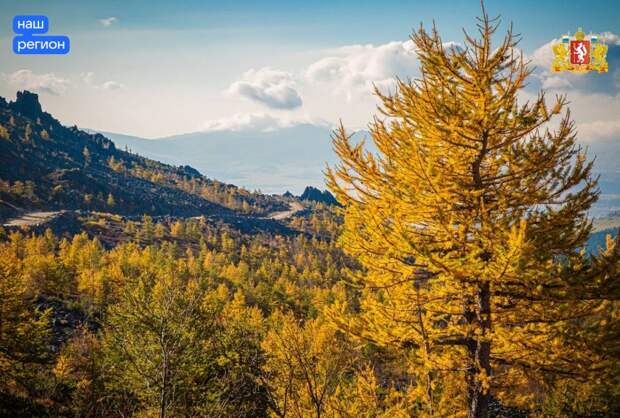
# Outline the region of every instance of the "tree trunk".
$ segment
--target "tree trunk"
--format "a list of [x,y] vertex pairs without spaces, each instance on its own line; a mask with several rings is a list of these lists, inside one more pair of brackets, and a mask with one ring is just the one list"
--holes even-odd
[[164,384],[161,389],[160,396],[160,403],[159,418],[165,418],[166,406],[166,386],[165,377],[164,379]]
[[160,395],[160,403],[159,418],[165,418],[166,412],[167,397],[168,383],[168,375],[169,371],[168,364],[168,356],[166,351],[162,348],[162,381]]
[[467,378],[467,418],[487,418],[489,413],[489,407],[490,395],[488,389],[484,387],[479,375],[484,374],[489,378],[492,373],[490,362],[490,351],[491,347],[490,342],[485,341],[491,326],[490,289],[490,283],[484,282],[479,285],[477,296],[477,305],[476,314],[469,317],[477,323],[481,331],[481,336],[469,339],[468,350],[470,362],[470,367]]
[[[420,294],[420,281],[416,280],[414,284],[416,291],[416,296],[417,318],[424,344],[423,346],[427,357],[430,356],[430,345],[428,335],[425,328],[422,313]],[[432,384],[433,376],[431,371],[428,371],[426,376],[427,380],[426,385],[426,394],[428,406],[429,417],[434,417],[433,404],[433,395]]]
[[468,382],[468,393],[467,418],[488,418],[489,394],[485,392],[479,382]]

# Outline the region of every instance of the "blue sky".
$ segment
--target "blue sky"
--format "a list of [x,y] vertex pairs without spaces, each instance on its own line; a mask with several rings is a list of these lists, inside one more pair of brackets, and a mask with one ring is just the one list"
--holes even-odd
[[[297,123],[331,124],[341,117],[352,126],[363,126],[371,117],[376,104],[367,87],[373,83],[387,86],[394,75],[416,76],[415,56],[406,43],[409,33],[422,22],[428,26],[435,21],[445,41],[461,42],[463,36],[460,28],[472,29],[480,10],[479,1],[430,2],[398,1],[264,1],[258,2],[166,1],[82,1],[0,0],[0,95],[13,98],[17,89],[28,88],[39,92],[45,107],[64,122],[90,128],[153,137],[200,130],[253,129],[275,129]],[[516,31],[524,36],[520,47],[542,67],[534,85],[572,93],[574,105],[582,110],[576,117],[582,124],[604,124],[608,132],[615,133],[619,103],[617,92],[620,80],[612,67],[605,78],[554,76],[543,72],[551,40],[580,26],[587,32],[609,33],[608,38],[615,46],[620,32],[620,11],[612,1],[551,2],[535,1],[486,1],[489,15],[502,14],[505,22],[513,21]],[[50,20],[50,33],[68,35],[72,41],[72,52],[65,57],[17,56],[11,52],[11,20],[15,14],[46,14]],[[607,110],[592,112],[592,103],[604,104]],[[595,84],[602,95],[591,90]]]
[[[117,17],[125,30],[183,31],[187,30],[212,31],[220,35],[219,41],[235,43],[261,40],[327,46],[352,43],[385,42],[401,38],[421,22],[429,24],[434,20],[440,25],[445,38],[460,38],[461,26],[472,27],[474,17],[479,15],[480,6],[477,0],[461,1],[424,2],[418,1],[246,1],[225,2],[203,1],[123,1],[119,0],[95,1],[56,0],[45,2],[38,0],[1,1],[3,20],[17,14],[39,13],[48,15],[58,30],[76,34],[94,30],[93,24],[99,19],[111,16]],[[620,21],[615,1],[533,1],[486,1],[486,7],[491,15],[501,14],[515,23],[520,32],[527,35],[523,42],[525,48],[536,46],[538,42],[579,25],[586,27],[598,27],[617,32]],[[0,36],[10,36],[10,26],[3,24]]]

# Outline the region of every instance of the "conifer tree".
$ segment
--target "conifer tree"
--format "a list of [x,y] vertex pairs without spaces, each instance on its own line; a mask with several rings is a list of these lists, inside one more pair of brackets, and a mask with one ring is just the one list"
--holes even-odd
[[53,370],[53,374],[64,387],[71,390],[71,396],[68,402],[74,416],[87,417],[96,417],[109,415],[112,411],[106,410],[106,400],[112,396],[106,392],[105,383],[105,374],[101,342],[97,335],[80,326],[76,331],[75,335],[63,346],[62,351],[59,355]]
[[10,406],[28,402],[32,408],[38,403],[39,391],[45,383],[45,365],[49,362],[50,352],[49,345],[51,340],[50,311],[37,308],[33,297],[29,293],[21,271],[23,266],[20,259],[25,253],[23,236],[16,233],[10,236],[10,242],[0,246],[0,409],[0,416],[10,416],[13,412]]
[[270,386],[271,409],[275,417],[309,417],[320,418],[326,416],[338,416],[331,405],[340,385],[346,381],[345,377],[350,371],[354,358],[346,341],[331,325],[319,319],[310,320],[301,326],[292,315],[275,312],[271,320],[276,326],[267,335],[262,344],[268,359],[263,369]]
[[2,125],[0,123],[0,138],[7,140],[11,139],[10,138],[10,135],[8,130]]
[[[204,289],[200,288],[194,280],[186,282],[178,277],[163,275],[156,277],[143,274],[139,279],[128,283],[120,303],[111,307],[105,340],[110,361],[115,367],[113,371],[122,387],[131,389],[139,399],[150,416],[164,416],[189,415],[181,411],[198,408],[195,393],[201,389],[196,382],[207,382],[212,353],[206,350],[206,341],[214,328],[214,316],[207,313],[209,306],[203,306]],[[197,402],[209,402],[209,397],[205,396]]]
[[116,204],[114,197],[111,193],[109,193],[107,198],[106,203],[108,207],[113,208]]
[[[519,39],[509,30],[499,46],[490,42],[499,25],[499,19],[489,19],[485,11],[478,24],[480,39],[465,34],[465,47],[445,46],[435,28],[429,32],[421,27],[412,37],[419,58],[421,78],[413,81],[398,81],[396,92],[386,94],[376,90],[382,114],[370,126],[370,135],[378,153],[366,152],[363,141],[355,143],[342,126],[334,133],[334,147],[342,162],[327,171],[329,185],[344,206],[345,224],[340,241],[345,250],[360,261],[365,271],[351,276],[363,290],[359,308],[334,305],[330,316],[351,334],[412,357],[419,399],[425,403],[423,414],[443,417],[456,409],[469,417],[488,417],[490,397],[522,405],[534,402],[541,386],[555,378],[576,379],[596,370],[598,358],[572,332],[584,323],[594,324],[607,296],[604,289],[616,283],[619,255],[617,243],[610,242],[606,253],[594,261],[582,253],[592,225],[586,213],[598,196],[597,181],[591,177],[592,165],[576,142],[576,133],[563,95],[548,106],[543,93],[528,103],[517,98],[532,70],[515,49]],[[551,129],[545,124],[560,114],[557,128]]]

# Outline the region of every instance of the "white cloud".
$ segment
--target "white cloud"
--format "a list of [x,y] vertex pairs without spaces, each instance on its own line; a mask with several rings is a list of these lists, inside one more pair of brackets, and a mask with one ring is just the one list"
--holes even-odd
[[394,86],[396,77],[405,78],[410,77],[417,73],[418,65],[417,56],[413,42],[409,40],[404,42],[396,41],[376,46],[371,44],[346,46],[328,51],[326,56],[313,63],[305,71],[305,79],[311,83],[326,83],[332,85],[334,92],[344,94],[349,101],[355,96],[372,92],[373,84],[384,90]]
[[[415,45],[410,41],[396,41],[383,44],[352,45],[321,51],[295,74],[267,67],[246,72],[240,80],[230,86],[228,92],[248,98],[274,108],[286,108],[287,96],[285,86],[293,90],[295,97],[304,96],[304,112],[334,122],[341,117],[348,126],[364,126],[376,110],[377,100],[372,95],[373,84],[383,91],[393,89],[397,77],[403,79],[419,77],[419,63]],[[609,46],[608,57],[610,72],[606,74],[591,73],[587,74],[552,73],[550,69],[553,53],[551,47],[558,39],[547,42],[529,54],[523,54],[536,66],[534,74],[528,81],[528,87],[520,93],[520,101],[533,98],[539,89],[549,90],[549,100],[556,93],[567,93],[573,117],[579,129],[578,139],[587,142],[600,141],[612,138],[620,138],[620,122],[615,122],[620,111],[620,36],[606,31],[598,37]],[[276,115],[264,113],[248,113],[208,122],[205,126],[205,130],[231,130],[254,129],[261,131],[291,126],[294,121]],[[459,43],[444,43],[445,48],[460,48]],[[514,52],[520,55],[521,49]]]
[[559,39],[553,39],[536,49],[529,57],[532,65],[536,66],[539,71],[546,70],[550,68],[554,57],[552,46],[562,41]]
[[328,125],[323,121],[314,119],[304,116],[294,116],[287,114],[278,114],[259,112],[253,113],[236,113],[229,117],[222,118],[208,121],[203,124],[202,130],[206,132],[229,131],[250,131],[267,132],[291,127],[303,124]]
[[109,80],[111,81],[107,81],[102,84],[101,87],[102,88],[106,90],[117,90],[123,88],[123,85],[115,81]]
[[620,140],[620,120],[599,120],[597,121],[582,123],[577,125],[578,137],[587,142],[593,141],[616,140]]
[[100,89],[107,90],[111,91],[120,89],[124,87],[124,85],[118,82],[111,80],[98,84],[94,80],[95,76],[95,72],[87,72],[79,74],[82,80],[85,84],[96,89]]
[[[415,77],[419,75],[419,64],[416,48],[412,40],[405,41],[394,41],[379,45],[367,44],[350,45],[326,51],[326,56],[313,63],[305,70],[304,75],[305,80],[311,83],[324,83],[330,85],[333,92],[345,95],[348,102],[355,98],[367,96],[374,92],[374,86],[384,92],[395,88],[397,78],[404,80]],[[444,43],[445,48],[458,48],[459,44],[452,42]]]
[[113,16],[105,18],[102,19],[99,19],[99,23],[105,27],[109,27],[113,24],[117,22],[118,22],[118,18]]
[[268,67],[257,70],[251,69],[243,74],[242,79],[231,84],[228,90],[228,94],[237,95],[258,102],[268,107],[278,109],[292,109],[302,106],[302,100],[296,88],[295,81],[292,75],[287,72]]
[[85,84],[91,85],[93,84],[93,80],[95,73],[93,72],[88,72],[84,73],[81,73],[80,75]]
[[64,78],[58,77],[52,73],[42,74],[36,74],[27,69],[22,69],[9,74],[2,74],[2,78],[10,85],[18,89],[22,89],[39,92],[43,92],[55,95],[60,95],[66,92],[67,89],[70,85],[70,81]]
[[553,89],[553,90],[557,89],[568,88],[573,87],[570,81],[565,78],[558,76],[549,76],[542,79],[542,88],[545,89]]

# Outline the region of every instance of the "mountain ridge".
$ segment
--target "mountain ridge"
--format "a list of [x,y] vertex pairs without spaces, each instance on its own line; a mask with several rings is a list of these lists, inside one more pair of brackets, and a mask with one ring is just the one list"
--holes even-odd
[[101,134],[90,134],[77,128],[64,126],[49,113],[44,112],[36,94],[25,91],[17,93],[16,101],[9,102],[0,97],[0,219],[15,216],[22,210],[34,210],[83,209],[135,215],[142,214],[184,216],[245,214],[259,216],[288,208],[280,198],[250,192],[232,185],[209,179],[187,164],[176,166],[169,165],[119,149],[112,141]]

